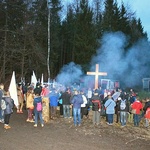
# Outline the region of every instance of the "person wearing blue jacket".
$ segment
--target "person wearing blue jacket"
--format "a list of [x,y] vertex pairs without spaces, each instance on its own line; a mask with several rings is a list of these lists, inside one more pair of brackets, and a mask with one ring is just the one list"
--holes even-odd
[[[42,101],[42,97],[38,94],[36,94],[34,98],[34,102],[33,103],[34,107],[35,121],[34,127],[37,127],[38,121],[38,116],[40,119],[41,127],[44,127],[44,123],[42,115]],[[36,106],[38,105],[40,104],[41,106],[38,107],[41,107],[41,109],[39,110],[37,109],[40,109]]]
[[4,129],[10,129],[11,128],[9,124],[11,115],[13,111],[14,102],[10,96],[10,94],[7,90],[7,93],[6,91],[3,98],[5,101],[6,105],[6,109],[4,111]]
[[77,123],[79,127],[81,124],[81,104],[83,104],[83,99],[81,94],[77,91],[75,91],[74,94],[73,98],[71,99],[71,103],[73,106],[73,112],[74,122],[74,126],[77,126]]
[[4,95],[4,84],[2,82],[0,85],[0,122],[3,123],[4,123],[4,112],[1,108],[1,102]]
[[115,113],[115,108],[116,104],[112,98],[113,97],[109,95],[108,98],[108,99],[105,103],[104,105],[106,110],[106,113],[108,121],[108,125],[112,125],[113,123],[113,117]]
[[55,119],[56,115],[57,109],[59,99],[59,95],[54,88],[53,90],[52,88],[52,90],[49,95],[50,109],[50,111],[51,119]]

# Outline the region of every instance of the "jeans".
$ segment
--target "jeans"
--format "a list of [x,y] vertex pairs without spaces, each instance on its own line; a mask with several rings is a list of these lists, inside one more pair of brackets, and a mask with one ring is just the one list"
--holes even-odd
[[127,121],[127,112],[123,111],[120,111],[120,122],[122,126],[125,126]]
[[76,127],[77,123],[79,126],[81,123],[81,108],[73,108],[73,112],[74,120],[74,124]]
[[63,114],[64,118],[70,118],[70,105],[63,105]]
[[4,120],[4,124],[7,124],[8,126],[10,118],[11,114],[5,114]]
[[0,108],[0,119],[3,123],[4,119],[4,110],[1,110]]
[[139,126],[140,119],[139,118],[140,115],[136,114],[133,115],[134,122],[134,126]]
[[42,116],[42,111],[38,112],[39,111],[35,111],[35,124],[38,124],[38,116],[40,119],[40,123],[43,124],[44,124],[44,122]]
[[113,123],[113,115],[115,114],[107,114],[108,119],[107,117],[108,121],[108,123],[111,124]]
[[145,118],[145,127],[149,127],[149,119]]

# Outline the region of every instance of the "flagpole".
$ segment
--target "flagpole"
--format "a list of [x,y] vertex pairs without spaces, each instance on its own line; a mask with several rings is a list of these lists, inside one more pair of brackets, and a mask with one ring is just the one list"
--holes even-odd
[[47,0],[48,14],[48,53],[47,62],[48,76],[48,83],[50,79],[50,4],[51,4],[50,0]]

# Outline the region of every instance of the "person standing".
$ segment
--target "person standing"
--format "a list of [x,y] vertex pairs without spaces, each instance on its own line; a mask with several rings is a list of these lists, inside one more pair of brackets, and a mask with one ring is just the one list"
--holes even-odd
[[22,84],[20,82],[17,87],[17,91],[18,101],[17,113],[23,113],[22,108],[23,110],[23,104],[24,100],[22,88]]
[[46,85],[44,85],[43,89],[42,87],[41,96],[44,97],[48,97],[49,95],[49,91],[47,83]]
[[3,98],[5,101],[6,105],[6,109],[4,111],[4,129],[10,129],[11,127],[9,124],[11,115],[13,111],[14,102],[10,96],[10,94],[7,90],[7,93],[6,91]]
[[71,98],[71,103],[73,106],[73,111],[74,125],[76,127],[78,123],[78,126],[82,125],[81,124],[81,104],[83,103],[83,99],[81,94],[77,91],[74,91],[74,95],[72,99]]
[[98,91],[95,91],[94,95],[91,97],[92,106],[93,116],[93,125],[99,125],[100,123],[100,118],[101,104],[99,95]]
[[115,111],[115,108],[116,104],[112,98],[112,97],[110,94],[108,97],[108,100],[106,101],[104,105],[106,110],[107,119],[108,123],[106,124],[110,125],[113,125],[113,119]]
[[88,88],[87,94],[88,104],[90,105],[92,95],[93,95],[91,88]]
[[145,127],[147,128],[149,126],[150,118],[150,98],[146,98],[146,102],[143,108],[145,119]]
[[33,119],[33,113],[34,107],[33,103],[34,99],[33,88],[31,87],[29,87],[26,95],[26,106],[28,114],[28,116],[26,121],[29,122],[34,122]]
[[50,107],[50,111],[51,119],[55,119],[56,115],[57,108],[59,99],[59,95],[54,88],[53,90],[52,88],[52,91],[49,96]]
[[145,127],[148,128],[149,127],[150,119],[150,107],[148,107],[146,111],[145,118]]
[[71,94],[68,88],[66,91],[62,93],[59,99],[62,99],[63,111],[63,117],[66,118],[70,118],[71,117],[70,114],[70,102]]
[[140,101],[138,97],[136,97],[135,102],[134,101],[132,105],[131,103],[131,107],[133,111],[134,110],[133,118],[134,122],[134,126],[136,127],[139,126],[140,118],[140,111],[141,111],[143,107],[141,102]]
[[37,127],[38,121],[38,116],[40,119],[41,127],[44,127],[44,123],[42,115],[42,96],[41,98],[40,93],[37,93],[34,98],[34,103],[33,101],[34,107],[35,121],[34,127]]
[[124,97],[126,96],[122,96],[122,98],[120,98],[118,105],[118,110],[120,114],[120,122],[122,127],[126,126],[127,120],[127,114],[129,111],[129,104],[126,98]]
[[59,91],[59,104],[58,104],[60,109],[60,113],[59,111],[60,116],[63,116],[63,111],[62,98],[60,98],[63,92],[61,91]]
[[3,123],[4,123],[4,110],[2,110],[1,106],[1,102],[4,95],[4,84],[1,83],[0,86],[0,122]]
[[81,91],[81,94],[83,99],[83,103],[81,105],[81,119],[83,119],[83,116],[86,115],[87,117],[87,111],[88,111],[86,106],[87,102],[87,99],[85,95],[84,96],[84,91]]

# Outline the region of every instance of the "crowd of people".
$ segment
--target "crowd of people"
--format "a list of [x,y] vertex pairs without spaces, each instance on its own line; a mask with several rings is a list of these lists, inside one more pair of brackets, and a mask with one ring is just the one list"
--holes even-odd
[[[26,86],[20,82],[17,86],[18,106],[14,106],[14,100],[12,100],[10,96],[9,91],[4,91],[4,85],[0,83],[0,122],[4,124],[4,129],[10,129],[11,127],[9,123],[10,117],[14,109],[19,114],[27,113],[27,122],[34,122],[34,127],[38,127],[38,118],[40,121],[41,127],[44,127],[43,111],[42,107],[43,101],[42,102],[43,97],[47,97],[49,101],[50,115],[50,119],[56,119],[58,111],[57,109],[59,105],[59,115],[65,119],[69,119],[73,117],[73,122],[75,127],[82,125],[82,121],[84,117],[89,118],[89,111],[93,112],[92,113],[92,121],[94,126],[99,126],[101,122],[101,116],[105,117],[106,123],[109,125],[113,125],[115,122],[121,125],[121,127],[125,127],[129,123],[133,123],[134,127],[138,127],[142,118],[146,119],[145,120],[145,127],[148,128],[150,123],[150,97],[146,98],[144,105],[140,100],[137,94],[131,89],[128,94],[120,89],[116,89],[111,91],[101,89],[101,88],[93,90],[89,87],[87,90],[83,89],[82,90],[69,88],[69,87],[61,89],[54,88],[50,88],[47,84],[43,86],[38,82],[35,87],[33,84]],[[1,104],[5,103],[4,108]],[[113,119],[116,118],[116,121]],[[25,109],[23,109],[25,105]]]

